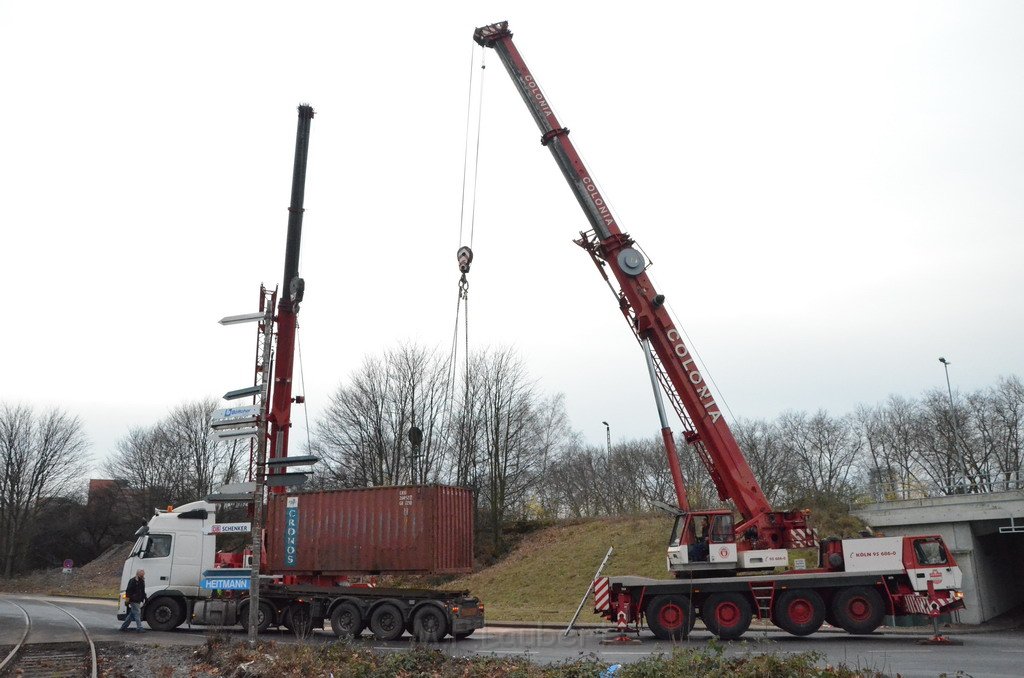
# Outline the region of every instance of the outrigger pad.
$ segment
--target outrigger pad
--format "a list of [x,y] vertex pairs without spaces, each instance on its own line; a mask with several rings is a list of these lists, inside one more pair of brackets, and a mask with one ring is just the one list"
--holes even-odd
[[958,646],[963,646],[963,641],[955,640],[940,634],[927,639],[918,640],[918,645]]

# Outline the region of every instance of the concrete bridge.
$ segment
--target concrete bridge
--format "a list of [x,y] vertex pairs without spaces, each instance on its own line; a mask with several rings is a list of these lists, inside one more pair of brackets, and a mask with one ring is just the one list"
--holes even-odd
[[852,512],[876,531],[892,536],[922,534],[937,534],[942,536],[964,574],[963,590],[967,608],[959,613],[961,623],[981,623],[1024,603],[1024,489],[1012,491],[944,496],[874,503]]

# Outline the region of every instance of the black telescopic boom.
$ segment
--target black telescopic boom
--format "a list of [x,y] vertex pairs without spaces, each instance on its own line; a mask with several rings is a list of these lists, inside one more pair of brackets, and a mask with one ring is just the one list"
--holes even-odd
[[314,116],[314,109],[309,104],[303,104],[298,107],[298,123],[289,215],[282,296],[283,299],[288,299],[296,292],[301,296],[301,290],[293,290],[291,286],[298,273],[298,269],[303,213],[305,182],[311,121]]

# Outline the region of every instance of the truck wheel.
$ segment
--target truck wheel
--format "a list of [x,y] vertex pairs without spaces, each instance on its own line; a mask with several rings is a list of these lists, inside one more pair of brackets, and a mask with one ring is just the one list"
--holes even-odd
[[[263,633],[268,629],[274,618],[274,609],[268,602],[260,601],[257,617],[257,633]],[[248,631],[249,625],[249,605],[247,601],[238,607],[239,622],[244,630]]]
[[375,608],[371,615],[369,627],[374,636],[380,641],[390,641],[395,640],[402,636],[405,628],[402,612],[395,606],[387,602]]
[[159,597],[145,604],[145,620],[152,630],[159,631],[169,631],[181,624],[184,613],[180,602],[174,598],[166,597]]
[[416,612],[413,619],[414,635],[420,642],[439,642],[448,632],[448,621],[445,613],[432,605],[426,605]]
[[307,638],[312,635],[313,629],[313,620],[310,611],[309,605],[304,603],[292,603],[286,611],[285,616],[285,626],[294,634],[299,638]]
[[331,615],[331,623],[332,629],[337,637],[354,638],[359,636],[363,629],[362,615],[357,607],[351,603],[342,603],[335,607]]
[[646,613],[648,625],[656,637],[663,640],[680,640],[687,637],[695,624],[692,604],[687,596],[677,595],[665,595],[655,597],[649,605]]
[[840,590],[834,597],[831,611],[837,625],[850,633],[857,634],[867,634],[872,632],[880,625],[885,613],[885,608],[881,595],[874,588],[858,586]]
[[702,606],[702,618],[708,630],[723,640],[731,640],[739,637],[748,629],[751,622],[752,611],[747,598],[739,593],[715,593],[708,597]]
[[820,595],[812,589],[798,589],[784,592],[776,600],[774,608],[773,620],[776,625],[792,635],[801,636],[810,635],[818,630],[824,621],[825,607]]

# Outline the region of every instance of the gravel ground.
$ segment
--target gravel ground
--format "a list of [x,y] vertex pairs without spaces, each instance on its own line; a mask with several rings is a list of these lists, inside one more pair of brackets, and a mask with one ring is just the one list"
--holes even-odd
[[195,647],[160,646],[140,644],[103,643],[97,645],[100,675],[109,678],[199,678],[209,674],[193,672]]

